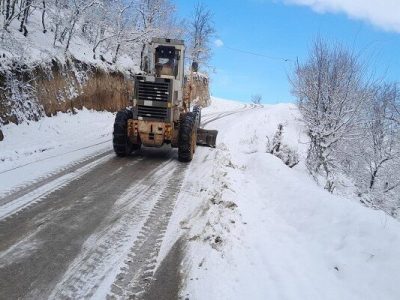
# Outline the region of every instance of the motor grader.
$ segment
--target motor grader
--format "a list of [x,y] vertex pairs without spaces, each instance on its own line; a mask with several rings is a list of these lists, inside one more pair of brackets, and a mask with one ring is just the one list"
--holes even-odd
[[116,155],[121,156],[128,155],[142,146],[149,147],[160,147],[168,143],[174,148],[178,148],[178,160],[185,162],[191,161],[197,145],[206,145],[214,148],[218,132],[214,130],[207,130],[200,128],[201,118],[201,109],[198,105],[191,107],[192,96],[193,72],[197,72],[197,65],[193,62],[189,77],[185,79],[184,68],[185,47],[183,40],[155,38],[147,45],[142,54],[141,73],[134,77],[134,90],[132,102],[132,106],[118,112],[115,119],[113,137],[113,147]]

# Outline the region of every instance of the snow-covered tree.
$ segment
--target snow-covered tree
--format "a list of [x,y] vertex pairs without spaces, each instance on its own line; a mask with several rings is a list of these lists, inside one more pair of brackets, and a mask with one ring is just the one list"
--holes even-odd
[[294,95],[298,98],[298,106],[310,137],[310,145],[308,150],[307,163],[309,170],[317,179],[324,179],[326,189],[332,192],[338,184],[340,178],[344,176],[355,184],[356,189],[363,202],[382,209],[393,215],[400,213],[400,100],[400,89],[398,83],[371,83],[358,59],[354,54],[340,46],[331,47],[325,42],[318,40],[315,44],[307,61],[302,64],[298,64],[291,81]]
[[400,208],[400,200],[398,196],[400,193],[400,124],[396,119],[396,112],[393,108],[393,103],[396,103],[399,92],[397,84],[381,84],[373,88],[370,100],[364,109],[363,114],[365,121],[362,135],[357,142],[349,146],[352,150],[353,167],[351,168],[349,173],[356,183],[361,194],[369,197],[369,200],[372,204],[389,210],[395,207],[395,201]]
[[345,157],[343,143],[352,139],[359,133],[357,127],[361,121],[360,112],[368,98],[368,94],[363,76],[363,69],[358,60],[357,56],[341,46],[330,47],[324,40],[316,40],[307,62],[297,65],[294,76],[291,80],[293,94],[298,98],[298,106],[308,129],[310,144],[308,152],[307,163],[310,172],[317,177],[322,176],[325,180],[325,188],[332,192],[335,188],[336,175],[341,162]]
[[[86,40],[92,47],[94,58],[103,57],[107,52],[110,63],[115,62],[122,53],[138,58],[143,45],[150,41],[152,37],[167,37],[174,38],[181,37],[185,29],[176,20],[175,5],[169,0],[47,0],[0,0],[0,39],[7,39],[11,37],[10,33],[17,27],[25,36],[29,36],[30,27],[29,20],[32,14],[35,14],[35,23],[40,16],[42,33],[52,36],[54,47],[62,48],[69,52],[71,43],[75,38]],[[38,30],[36,26],[31,30]],[[14,23],[13,29],[9,27]]]

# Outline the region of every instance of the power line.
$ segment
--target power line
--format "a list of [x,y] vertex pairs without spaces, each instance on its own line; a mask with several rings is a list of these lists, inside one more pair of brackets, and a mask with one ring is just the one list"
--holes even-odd
[[231,47],[225,45],[221,46],[224,47],[232,51],[240,52],[242,53],[265,58],[275,60],[279,60],[285,62],[289,62],[294,60],[286,58],[280,57],[276,57],[263,54],[259,53],[251,52],[252,51],[243,50]]

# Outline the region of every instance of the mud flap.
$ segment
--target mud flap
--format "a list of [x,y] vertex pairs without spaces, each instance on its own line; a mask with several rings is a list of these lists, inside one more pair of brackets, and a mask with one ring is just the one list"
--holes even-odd
[[216,147],[216,140],[218,133],[218,131],[216,130],[209,130],[198,128],[197,131],[197,145],[201,145],[208,146],[214,148]]

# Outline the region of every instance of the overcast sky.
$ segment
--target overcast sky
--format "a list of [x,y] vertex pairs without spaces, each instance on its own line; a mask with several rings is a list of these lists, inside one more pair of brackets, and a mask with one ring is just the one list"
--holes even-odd
[[[370,64],[370,71],[389,81],[400,81],[400,0],[217,0],[204,0],[203,2],[213,11],[217,35],[213,40],[214,55],[211,63],[216,72],[212,76],[212,92],[214,96],[245,101],[249,101],[251,94],[262,94],[265,103],[288,102],[294,100],[290,93],[288,77],[292,72],[294,63],[297,59],[304,60],[314,39],[320,36],[334,42],[339,42],[361,54],[361,58]],[[188,18],[192,10],[194,1],[176,0],[178,10],[180,15]]]

